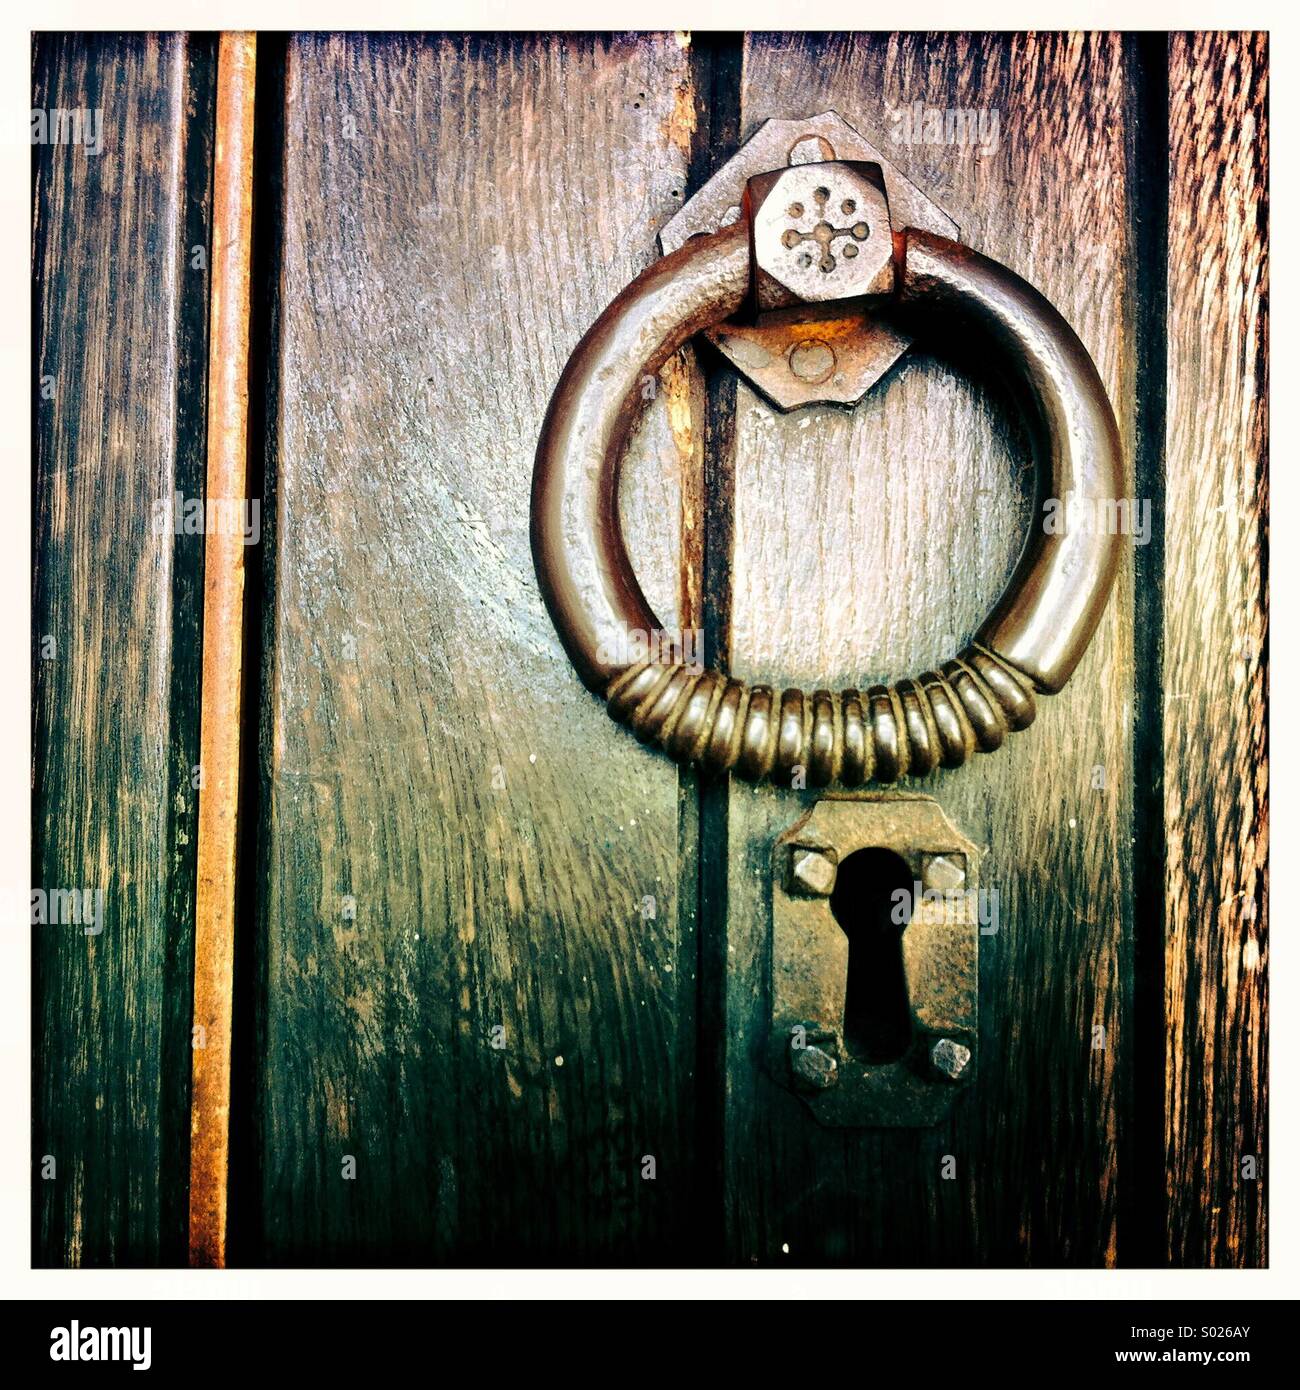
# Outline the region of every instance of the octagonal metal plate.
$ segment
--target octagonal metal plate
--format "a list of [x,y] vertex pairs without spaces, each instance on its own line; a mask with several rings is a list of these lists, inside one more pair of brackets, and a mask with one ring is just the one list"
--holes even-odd
[[[863,301],[845,301],[831,305],[809,305],[762,315],[752,325],[731,320],[705,332],[732,365],[778,409],[786,411],[813,404],[854,405],[906,350],[912,339],[888,319],[888,310],[868,309]],[[960,237],[959,226],[890,162],[880,149],[865,138],[832,109],[802,120],[768,119],[675,214],[660,232],[661,249],[668,255],[695,235],[712,233],[738,219],[745,185],[751,177],[795,164],[840,160],[876,163],[882,170],[893,229],[914,226],[954,240]]]
[[[929,1127],[944,1119],[962,1088],[938,1077],[926,1058],[941,1041],[972,1056],[978,1040],[979,849],[955,827],[934,798],[916,795],[860,794],[822,798],[776,841],[773,855],[770,1070],[775,1079],[797,1091],[818,1122],[829,1127]],[[791,849],[820,852],[841,868],[855,850],[886,848],[905,861],[914,882],[910,916],[901,941],[912,1032],[905,1056],[893,1062],[865,1062],[851,1055],[845,1041],[849,941],[832,910],[831,897],[790,882]],[[811,1092],[796,1085],[791,1076],[791,1039],[797,1029],[835,1061],[836,1084]],[[973,1063],[964,1074],[963,1086],[975,1075]]]

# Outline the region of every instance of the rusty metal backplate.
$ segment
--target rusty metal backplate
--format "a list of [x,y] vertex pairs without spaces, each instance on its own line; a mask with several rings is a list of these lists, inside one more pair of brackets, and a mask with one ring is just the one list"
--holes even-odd
[[[855,404],[908,348],[912,340],[890,321],[888,310],[859,301],[842,301],[832,305],[809,305],[760,315],[755,323],[731,321],[706,331],[706,335],[748,381],[783,412],[815,403]],[[881,168],[892,228],[917,227],[954,240],[961,236],[957,224],[891,163],[884,154],[832,110],[801,120],[769,119],[682,207],[659,233],[663,253],[673,252],[694,235],[711,233],[739,219],[746,182],[754,176],[794,165],[835,160],[877,164]]]
[[[978,1029],[978,849],[954,827],[936,801],[925,796],[825,797],[775,842],[773,867],[770,1067],[776,1079],[800,1095],[820,1123],[834,1127],[926,1127],[939,1123],[973,1075]],[[912,882],[909,919],[900,939],[911,1026],[910,1042],[899,1060],[870,1064],[851,1055],[844,1036],[850,942],[830,906],[839,866],[857,850],[878,848],[892,851],[906,863]]]

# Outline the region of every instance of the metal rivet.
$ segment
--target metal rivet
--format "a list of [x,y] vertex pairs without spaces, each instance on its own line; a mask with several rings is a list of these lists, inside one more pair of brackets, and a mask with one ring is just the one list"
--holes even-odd
[[792,846],[791,851],[787,888],[790,892],[802,896],[827,897],[833,892],[837,871],[836,859],[819,849],[805,846]]
[[834,352],[825,341],[810,339],[795,345],[788,358],[791,372],[802,381],[815,384],[827,380],[835,370],[836,360]]
[[836,160],[836,153],[829,141],[817,135],[809,135],[799,138],[789,151],[788,160],[789,165],[798,165]]
[[827,1090],[839,1081],[839,1068],[837,1059],[819,1046],[808,1044],[799,1047],[792,1041],[790,1049],[790,1062],[792,1073],[797,1083],[812,1090]]
[[955,891],[964,887],[966,880],[964,857],[958,856],[931,855],[925,858],[922,868],[922,882],[925,889],[946,893]]
[[961,1078],[971,1059],[971,1049],[949,1038],[942,1038],[933,1047],[930,1055],[931,1065],[938,1076],[947,1081],[956,1081]]

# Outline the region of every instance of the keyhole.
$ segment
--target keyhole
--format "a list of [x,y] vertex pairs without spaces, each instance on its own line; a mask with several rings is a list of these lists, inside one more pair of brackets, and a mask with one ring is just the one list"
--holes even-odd
[[902,954],[902,937],[911,915],[913,877],[905,861],[895,852],[877,847],[854,851],[841,862],[830,902],[832,913],[850,941],[844,1023],[844,1043],[853,1057],[864,1063],[882,1063],[900,1060],[911,1042],[911,1019]]

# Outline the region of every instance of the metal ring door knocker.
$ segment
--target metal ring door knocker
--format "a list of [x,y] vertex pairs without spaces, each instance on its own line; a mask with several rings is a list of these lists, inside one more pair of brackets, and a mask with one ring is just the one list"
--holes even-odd
[[[755,780],[803,766],[810,784],[885,782],[962,764],[975,749],[988,752],[1034,720],[1036,694],[1059,692],[1077,666],[1102,615],[1117,571],[1121,537],[1102,528],[1034,529],[1004,593],[969,645],[935,671],[864,690],[776,691],[686,664],[677,648],[648,660],[635,654],[638,635],[660,631],[631,567],[617,518],[619,456],[642,399],[642,383],[691,337],[737,316],[753,325],[776,311],[788,350],[778,363],[808,380],[835,363],[809,360],[825,347],[788,327],[803,315],[856,313],[864,336],[890,332],[873,315],[886,304],[948,316],[981,336],[1023,404],[1044,496],[1102,502],[1122,496],[1123,466],[1116,420],[1093,362],[1071,327],[1042,295],[1008,269],[923,224],[955,227],[833,112],[806,122],[770,122],[714,180],[745,178],[740,208],[700,210],[716,229],[696,233],[640,275],[616,297],[575,349],[558,383],[539,439],[532,493],[532,545],[540,587],[564,646],[586,686],[605,697],[610,714],[681,761]],[[837,147],[869,158],[834,159]],[[784,141],[785,168],[770,153]],[[830,389],[804,399],[839,400]]]

